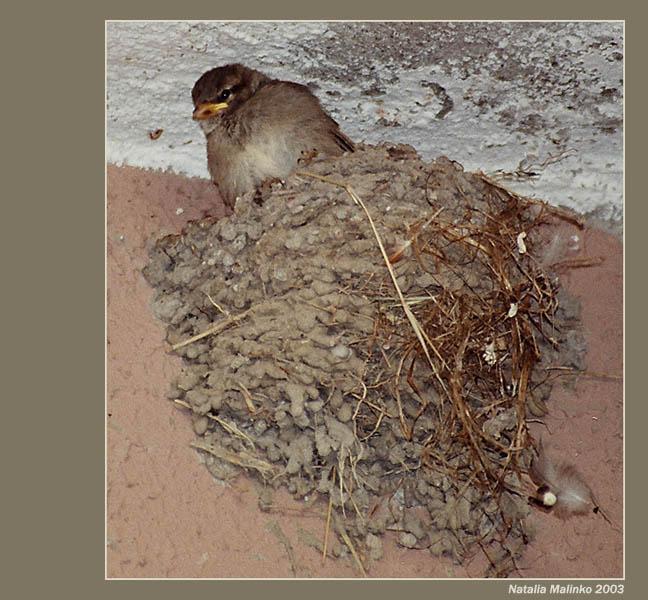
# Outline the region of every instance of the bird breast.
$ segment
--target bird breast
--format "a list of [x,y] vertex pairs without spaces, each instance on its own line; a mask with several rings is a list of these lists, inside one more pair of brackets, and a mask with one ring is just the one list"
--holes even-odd
[[296,166],[300,153],[286,144],[286,140],[280,136],[275,137],[255,136],[247,139],[243,145],[214,132],[208,139],[208,164],[211,176],[218,185],[228,204],[234,202],[235,198],[259,186],[266,180],[276,178],[285,179]]
[[[263,86],[243,103],[214,120],[211,131],[207,133],[208,164],[211,176],[218,186],[227,204],[232,205],[237,197],[262,185],[267,179],[286,179],[297,166],[302,153],[309,153],[314,150],[324,156],[338,156],[353,143],[341,134],[337,123],[323,110],[316,97],[304,86],[288,82],[272,81]],[[342,138],[346,144],[339,143]]]

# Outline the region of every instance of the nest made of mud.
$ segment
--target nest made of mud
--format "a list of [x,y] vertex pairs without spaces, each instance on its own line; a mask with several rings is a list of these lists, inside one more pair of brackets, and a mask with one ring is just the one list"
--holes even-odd
[[323,495],[327,526],[322,552],[350,553],[363,573],[369,558],[380,554],[378,535],[387,530],[400,531],[400,544],[464,560],[479,548],[485,552],[494,575],[509,573],[528,540],[526,479],[534,443],[527,430],[528,419],[545,415],[550,386],[548,365],[580,366],[577,308],[559,292],[557,279],[539,251],[547,242],[542,225],[554,218],[557,210],[516,196],[479,174],[465,173],[459,165],[444,158],[426,164],[407,146],[363,147],[352,155],[314,163],[269,192],[261,207],[245,196],[229,218],[192,222],[181,235],[163,237],[155,246],[144,274],[157,291],[153,309],[168,325],[167,339],[186,364],[170,396],[180,405],[191,410],[200,448],[212,473],[226,479],[244,468],[272,487],[285,486],[298,497]]

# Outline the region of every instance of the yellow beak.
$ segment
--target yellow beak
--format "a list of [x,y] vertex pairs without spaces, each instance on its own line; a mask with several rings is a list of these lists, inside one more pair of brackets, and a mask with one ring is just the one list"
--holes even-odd
[[198,105],[193,112],[192,118],[195,120],[204,120],[212,117],[228,107],[228,104],[223,102],[224,103],[203,103]]

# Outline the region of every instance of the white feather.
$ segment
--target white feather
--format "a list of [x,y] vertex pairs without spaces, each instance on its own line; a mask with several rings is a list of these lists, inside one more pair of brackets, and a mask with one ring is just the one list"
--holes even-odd
[[572,515],[584,514],[591,511],[597,506],[591,489],[575,466],[566,462],[554,463],[547,454],[542,444],[540,442],[537,456],[531,465],[530,476],[537,486],[545,486],[557,498],[552,511],[559,517],[566,518]]

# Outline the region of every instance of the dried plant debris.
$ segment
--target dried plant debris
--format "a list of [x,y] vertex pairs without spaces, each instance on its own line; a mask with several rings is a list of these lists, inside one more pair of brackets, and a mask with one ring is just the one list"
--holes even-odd
[[531,463],[533,442],[527,430],[527,418],[545,415],[556,367],[580,368],[584,351],[576,304],[567,300],[541,251],[549,243],[546,224],[556,219],[556,211],[540,202],[526,200],[444,158],[425,164],[409,146],[362,147],[354,155],[310,163],[307,174],[295,174],[279,189],[271,189],[262,207],[243,196],[231,217],[193,222],[180,234],[157,241],[144,275],[157,290],[152,309],[168,325],[167,341],[186,363],[169,396],[194,415],[194,427],[212,473],[242,470],[274,487],[284,486],[298,497],[320,495],[327,526],[322,535],[324,555],[341,546],[362,574],[381,550],[375,538],[388,530],[399,531],[401,544],[463,561],[482,549],[491,560],[491,575],[507,575],[530,537],[526,517],[530,511],[523,484]]

